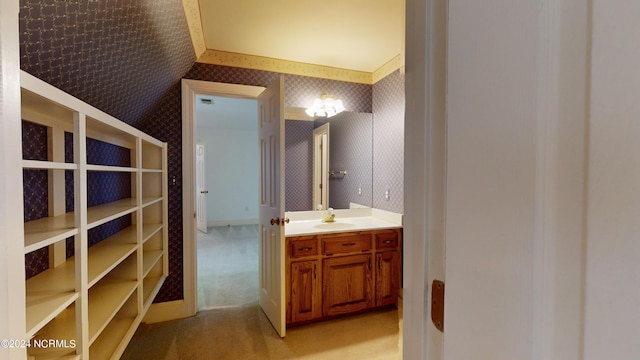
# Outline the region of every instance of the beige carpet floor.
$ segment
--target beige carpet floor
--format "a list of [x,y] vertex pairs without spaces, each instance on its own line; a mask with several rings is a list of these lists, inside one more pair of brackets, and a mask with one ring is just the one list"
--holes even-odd
[[399,311],[395,309],[388,309],[290,328],[285,338],[280,338],[273,329],[265,315],[256,303],[234,307],[228,307],[199,312],[195,317],[155,324],[141,324],[121,359],[151,359],[158,360],[181,359],[262,359],[357,360],[364,359],[397,360],[401,358],[399,327]]
[[233,226],[210,227],[207,234],[198,231],[197,246],[197,272],[198,294],[198,310],[204,310],[221,307],[245,304],[256,301],[258,297],[258,225],[239,225]]

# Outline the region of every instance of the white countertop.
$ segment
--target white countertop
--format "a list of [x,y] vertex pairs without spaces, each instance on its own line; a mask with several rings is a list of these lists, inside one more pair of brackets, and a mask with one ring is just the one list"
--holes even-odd
[[287,212],[285,216],[289,218],[291,222],[284,226],[285,230],[285,236],[295,236],[358,231],[389,229],[402,227],[402,215],[388,212],[376,209],[347,209],[345,210],[334,210],[335,218],[335,222],[329,223],[324,223],[320,220],[326,215],[326,211]]

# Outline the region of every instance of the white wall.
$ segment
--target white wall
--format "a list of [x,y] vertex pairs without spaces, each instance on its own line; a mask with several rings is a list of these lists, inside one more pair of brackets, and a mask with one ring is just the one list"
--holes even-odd
[[[2,1],[0,8],[0,167],[3,173],[0,177],[0,325],[0,340],[22,339],[25,331],[25,320],[24,259],[23,255],[24,243],[22,221],[22,182],[21,159],[21,133],[20,110],[18,26],[18,0]],[[25,349],[0,347],[0,358],[23,359],[26,353]]]
[[640,47],[637,42],[640,31],[640,2],[615,0],[593,0],[593,28],[592,45],[590,134],[589,145],[589,174],[586,285],[585,359],[637,359],[640,355],[640,137]]
[[257,105],[255,115],[243,120],[254,126],[244,126],[236,128],[224,127],[203,126],[203,116],[199,114],[196,137],[198,143],[205,144],[206,188],[209,192],[207,199],[207,210],[208,226],[243,224],[257,224],[258,212],[258,171],[259,167],[257,123]]

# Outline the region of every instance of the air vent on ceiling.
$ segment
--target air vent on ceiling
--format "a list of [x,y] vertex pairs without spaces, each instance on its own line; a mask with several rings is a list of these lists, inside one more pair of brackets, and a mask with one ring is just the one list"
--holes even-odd
[[207,105],[212,105],[214,104],[213,99],[205,98],[201,98],[201,103]]

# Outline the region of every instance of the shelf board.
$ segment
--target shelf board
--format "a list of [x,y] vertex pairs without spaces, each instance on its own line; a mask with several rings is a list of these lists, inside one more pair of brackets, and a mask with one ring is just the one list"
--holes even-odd
[[109,117],[110,118],[103,117],[99,119],[92,114],[87,114],[87,119],[86,123],[87,129],[87,137],[117,145],[130,149],[134,152],[137,137],[139,133],[133,128],[115,118]]
[[94,245],[88,249],[88,287],[90,288],[94,285],[132,253],[137,249],[137,235],[135,227],[129,227]]
[[144,168],[142,170],[143,173],[162,173],[163,171],[162,169]]
[[138,285],[136,281],[104,281],[99,283],[90,289],[89,294],[89,344],[92,344],[113,318],[122,306],[136,289]]
[[146,277],[149,273],[149,272],[153,267],[161,258],[163,254],[163,250],[150,250],[148,251],[144,251],[143,254],[143,277]]
[[159,231],[161,230],[163,225],[160,223],[156,223],[158,224],[145,224],[143,227],[143,239],[142,243],[144,243]]
[[145,207],[161,201],[163,200],[162,196],[157,196],[159,197],[143,197],[142,200],[143,207]]
[[89,347],[89,356],[91,360],[100,359],[111,359],[120,346],[122,346],[123,340],[128,340],[127,337],[131,337],[133,334],[133,327],[137,326],[137,322],[135,317],[127,317],[123,316],[114,318],[105,329],[102,334],[105,336],[101,336]]
[[[33,357],[34,360],[80,360],[82,355],[65,355],[71,353],[74,349],[68,349],[63,351],[53,351],[49,353],[40,355],[28,355]],[[29,360],[32,358],[28,357]]]
[[25,169],[32,169],[55,170],[77,170],[78,166],[74,163],[67,163],[46,161],[30,160],[22,160],[22,167]]
[[[60,104],[58,97],[54,95],[55,99],[51,99],[51,94],[38,83],[40,80],[21,71],[20,77],[21,95],[21,101],[22,105],[21,109],[22,115],[22,119],[32,122],[47,126],[57,126],[67,130],[73,130],[73,110],[68,106]],[[46,87],[54,87],[48,84]]]
[[[82,355],[65,355],[71,353],[74,349],[68,349],[63,351],[53,351],[49,353],[41,355],[32,355],[34,360],[80,360]],[[29,360],[32,358],[28,357]]]
[[87,167],[86,165],[88,171],[95,171],[116,172],[135,172],[139,169],[131,167],[110,166],[102,165],[87,164]]
[[133,212],[137,210],[136,198],[129,198],[91,207],[87,209],[87,217],[88,227],[91,228],[98,226],[122,216]]
[[[39,332],[35,338],[42,340],[54,339],[55,340],[67,340],[65,341],[76,340],[77,346],[77,340],[75,316],[75,306],[73,305],[68,307],[50,322]],[[58,348],[40,348],[32,347],[28,349],[28,355],[33,356],[37,359],[76,359],[80,356],[75,354],[75,349],[69,348],[62,349]]]
[[74,213],[70,212],[60,216],[42,218],[24,223],[25,243],[25,254],[39,249],[52,244],[56,242],[76,235],[79,231],[75,228]]
[[143,280],[143,299],[144,309],[143,313],[147,313],[146,312],[152,304],[153,300],[159,291],[167,276],[155,276],[153,277],[148,277]]
[[26,281],[26,320],[27,338],[31,337],[50,321],[77,299],[79,295],[75,290],[75,263],[71,257],[67,262],[55,268],[49,269]]

